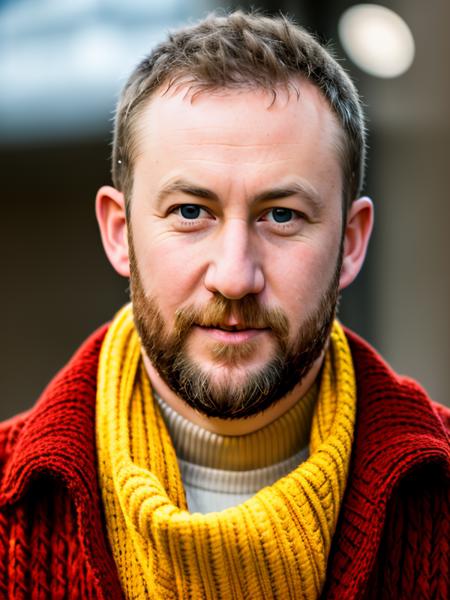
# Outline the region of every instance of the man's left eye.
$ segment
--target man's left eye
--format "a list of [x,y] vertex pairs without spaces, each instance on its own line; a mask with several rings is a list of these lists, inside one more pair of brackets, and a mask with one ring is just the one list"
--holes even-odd
[[296,213],[291,209],[278,207],[270,210],[267,214],[269,219],[277,223],[285,223],[290,221],[294,219]]

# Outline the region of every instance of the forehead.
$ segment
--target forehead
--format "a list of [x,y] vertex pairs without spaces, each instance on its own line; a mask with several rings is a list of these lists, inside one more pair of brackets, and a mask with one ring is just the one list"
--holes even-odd
[[132,161],[135,168],[144,162],[160,167],[163,161],[171,163],[181,161],[185,164],[200,166],[207,163],[225,169],[228,165],[235,173],[247,165],[254,166],[259,162],[266,168],[273,166],[277,168],[284,162],[288,168],[293,168],[295,160],[303,170],[315,170],[319,176],[324,172],[337,171],[341,178],[341,153],[343,145],[343,131],[333,111],[319,89],[305,79],[297,79],[291,87],[276,87],[276,95],[265,89],[227,89],[203,90],[197,93],[182,85],[165,93],[165,88],[156,91],[152,98],[144,104],[134,123]]

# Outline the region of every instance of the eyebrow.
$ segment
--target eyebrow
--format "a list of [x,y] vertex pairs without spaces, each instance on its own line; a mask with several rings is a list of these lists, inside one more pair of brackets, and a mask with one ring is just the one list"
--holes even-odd
[[[252,199],[252,204],[273,200],[278,200],[295,196],[300,196],[306,200],[314,210],[320,210],[323,205],[323,201],[313,187],[308,184],[298,181],[285,185],[265,190],[255,195]],[[157,195],[157,203],[160,204],[164,199],[172,194],[180,192],[194,198],[199,198],[219,202],[219,197],[214,191],[197,185],[182,179],[178,179],[169,183],[161,189]]]
[[156,199],[158,204],[162,202],[167,197],[174,193],[181,192],[187,195],[208,200],[219,201],[219,198],[217,194],[211,190],[196,185],[184,180],[179,179],[169,183],[162,188],[158,193]]

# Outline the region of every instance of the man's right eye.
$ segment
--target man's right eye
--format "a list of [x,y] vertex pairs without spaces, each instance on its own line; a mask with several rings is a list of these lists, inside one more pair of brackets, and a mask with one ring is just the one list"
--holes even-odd
[[186,204],[178,207],[178,210],[181,217],[188,220],[197,219],[202,215],[202,211],[207,212],[203,208],[198,205],[194,204]]

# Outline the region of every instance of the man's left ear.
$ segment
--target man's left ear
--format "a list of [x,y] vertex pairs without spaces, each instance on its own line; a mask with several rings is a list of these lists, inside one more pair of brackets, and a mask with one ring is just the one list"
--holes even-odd
[[358,274],[363,264],[371,235],[373,224],[373,217],[374,213],[372,201],[367,197],[363,197],[354,201],[350,207],[347,218],[347,222],[344,235],[344,252],[340,278],[340,289],[343,289],[352,283]]

